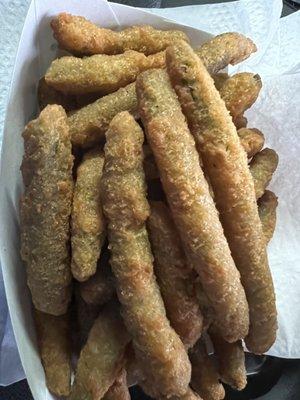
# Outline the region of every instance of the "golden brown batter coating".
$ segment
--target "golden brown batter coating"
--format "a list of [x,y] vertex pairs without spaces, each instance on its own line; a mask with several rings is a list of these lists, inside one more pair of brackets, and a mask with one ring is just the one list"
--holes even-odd
[[235,263],[241,274],[243,285],[245,289],[250,310],[250,328],[246,342],[249,350],[255,353],[262,353],[268,350],[275,340],[277,327],[277,318],[274,289],[267,257],[265,241],[257,209],[253,180],[248,167],[246,154],[240,144],[239,138],[225,105],[216,89],[210,76],[204,66],[189,45],[181,41],[167,49],[167,67],[173,84],[194,137],[203,162],[203,169],[209,177],[215,196],[216,205],[220,213],[220,217]]
[[161,68],[165,67],[165,51],[161,51],[161,52],[156,53],[148,56],[147,59],[151,64],[151,68]]
[[233,119],[242,114],[253,105],[257,98],[259,94],[262,87],[262,82],[260,76],[257,74],[242,72],[234,75],[225,81],[220,89],[221,98],[225,101],[226,107],[230,113]]
[[148,222],[148,230],[152,249],[155,260],[154,263],[154,269],[166,309],[167,316],[171,324],[187,348],[192,347],[201,336],[202,328],[202,315],[199,307],[199,303],[195,295],[193,288],[194,271],[191,266],[187,263],[177,231],[167,206],[162,202],[151,202],[151,213]]
[[117,377],[124,364],[124,356],[126,347],[130,340],[122,320],[116,307],[108,307],[100,313],[93,326],[89,334],[87,342],[82,350],[78,361],[74,384],[71,391],[70,400],[100,400],[112,385]]
[[112,385],[106,393],[103,398],[103,400],[130,400],[130,394],[127,385],[127,374],[125,368],[123,368],[119,373],[119,374],[116,379]]
[[237,131],[240,141],[243,147],[247,154],[248,158],[252,157],[257,153],[262,150],[265,141],[263,133],[259,130],[255,128],[242,128]]
[[55,104],[60,105],[64,108],[66,112],[73,110],[77,108],[77,103],[75,97],[71,95],[67,95],[55,89],[47,84],[44,77],[39,80],[37,95],[38,97],[38,102],[40,110],[43,110],[47,105],[51,104]]
[[260,152],[255,155],[251,161],[249,168],[254,182],[256,197],[258,200],[264,193],[266,188],[270,182],[275,171],[278,165],[278,155],[273,149],[265,148]]
[[[189,387],[187,391],[184,395],[180,396],[173,396],[168,400],[202,400],[199,395],[195,392]],[[160,400],[166,399],[164,398],[160,398]]]
[[72,143],[77,146],[86,147],[91,147],[96,143],[100,142],[105,139],[105,133],[109,124],[115,115],[122,111],[128,111],[133,114],[136,114],[137,106],[137,100],[135,92],[135,83],[133,83],[123,88],[122,88],[115,92],[106,96],[83,108],[69,115],[68,122],[70,128]]
[[77,95],[91,93],[97,93],[99,96],[111,93],[135,81],[139,73],[147,69],[152,68],[152,65],[160,61],[160,57],[148,59],[144,54],[131,50],[124,52],[124,53],[112,56],[101,54],[94,55],[89,57],[79,58],[71,56],[62,57],[53,61],[47,71],[45,78],[47,84],[56,89],[65,93]]
[[109,245],[112,253],[111,266],[116,279],[117,293],[122,306],[122,313],[127,328],[133,339],[133,344],[138,361],[149,384],[148,392],[154,397],[182,394],[186,392],[190,379],[191,369],[187,354],[179,337],[171,327],[165,313],[165,309],[153,271],[153,259],[146,229],[145,222],[149,215],[149,207],[146,197],[146,187],[143,169],[143,152],[142,147],[144,136],[140,127],[129,113],[124,112],[117,115],[112,121],[106,134],[105,157],[105,166],[102,180],[103,202],[103,208],[108,224]]
[[61,315],[66,313],[71,295],[71,271],[68,245],[69,239],[69,221],[73,191],[73,183],[72,174],[73,158],[71,151],[70,133],[65,112],[61,106],[55,105],[49,105],[41,113],[38,118],[30,122],[26,127],[23,133],[25,151],[21,168],[24,182],[25,190],[20,202],[21,246],[21,256],[26,265],[28,285],[31,291],[33,302],[36,309],[54,315]]
[[47,386],[50,392],[51,392],[57,396],[68,396],[71,388],[71,344],[69,321],[69,315],[54,316],[35,310],[35,322],[37,333],[37,337],[40,354],[45,373]]
[[235,65],[248,58],[251,54],[257,50],[256,45],[252,41],[252,40],[239,33],[233,32],[229,32],[218,35],[204,44],[197,50],[194,51],[201,59],[210,74],[216,73],[223,69],[230,64],[231,65]]
[[110,55],[122,53],[127,50],[135,50],[146,54],[147,55],[156,53],[162,51],[170,44],[179,39],[188,40],[187,36],[181,31],[172,30],[164,31],[158,30],[149,25],[132,26],[119,32],[113,31],[109,29],[101,28],[97,26],[83,17],[73,15],[65,13],[61,13],[51,21],[51,25],[55,38],[61,47],[75,54],[83,55],[102,54],[106,54]]
[[104,217],[102,211],[100,196],[100,184],[104,162],[104,155],[102,151],[96,148],[87,152],[77,170],[77,178],[75,183],[71,218],[72,224],[71,238],[72,250],[72,260],[71,267],[73,276],[79,281],[84,281],[96,273],[97,263],[100,256],[102,246],[104,242],[106,234]]
[[218,322],[222,328],[222,332],[227,340],[234,341],[245,336],[248,331],[248,307],[238,271],[235,266],[211,195],[199,163],[199,156],[196,149],[194,140],[188,129],[176,95],[172,88],[166,72],[162,70],[149,70],[138,76],[137,83],[137,93],[139,105],[139,112],[146,130],[148,142],[153,152],[160,174],[161,179],[175,223],[178,229],[188,261],[198,273],[204,289],[215,311]]
[[222,400],[225,396],[225,391],[223,385],[219,381],[219,375],[215,364],[211,357],[208,356],[204,343],[200,340],[190,351],[190,357],[192,365],[192,375],[191,386],[203,399],[208,400]]
[[276,211],[278,204],[278,200],[276,196],[272,191],[266,190],[264,194],[258,201],[258,210],[259,214],[262,224],[264,234],[267,244],[273,236],[276,224]]
[[[73,145],[85,147],[91,147],[95,144],[104,140],[105,133],[111,120],[120,111],[128,111],[137,117],[137,102],[134,83],[132,83],[114,93],[108,95],[81,109],[69,116],[68,122],[69,122]],[[209,71],[216,72],[225,67],[234,60],[236,63],[242,60],[245,55],[249,56],[255,49],[251,41],[240,34],[229,33],[218,36],[204,44],[197,53],[201,57]],[[165,62],[165,52],[161,52],[153,55],[147,58],[152,60],[152,68],[162,67]],[[243,116],[239,116],[236,123],[238,127],[245,127],[248,121]],[[85,98],[83,100],[77,99],[78,105],[84,105],[91,102]]]
[[218,369],[222,382],[226,383],[236,390],[240,390],[244,389],[247,383],[247,380],[245,364],[245,355],[241,340],[234,343],[229,343],[224,340],[216,331],[212,332],[211,329],[209,333],[214,347],[214,351],[218,361]]
[[109,263],[109,259],[107,252],[101,254],[100,261],[95,274],[90,278],[86,281],[80,284],[80,294],[81,296],[87,304],[96,305],[100,306],[106,303],[111,299],[115,292],[115,287],[114,280]]

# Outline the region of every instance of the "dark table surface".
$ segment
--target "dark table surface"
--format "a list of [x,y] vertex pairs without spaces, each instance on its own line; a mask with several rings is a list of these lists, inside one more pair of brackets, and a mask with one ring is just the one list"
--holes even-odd
[[[226,395],[226,399],[235,400],[249,400],[253,399],[268,400],[300,400],[300,360],[289,360],[270,358],[267,364],[260,374],[248,379],[248,384],[245,390],[241,392],[235,392],[227,388]],[[117,0],[119,1],[110,0],[116,2],[134,6],[147,7],[159,7],[163,8],[190,5],[227,2],[232,0],[132,0]],[[26,379],[7,387],[0,387],[0,400],[34,400],[31,394]],[[294,1],[283,1],[283,7],[282,16],[288,15],[300,8]],[[131,394],[132,400],[144,400],[148,398],[137,388],[131,388]]]

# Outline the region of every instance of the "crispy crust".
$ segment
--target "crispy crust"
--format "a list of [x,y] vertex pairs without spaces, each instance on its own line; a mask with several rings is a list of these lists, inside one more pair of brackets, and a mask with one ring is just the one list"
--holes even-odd
[[238,73],[232,76],[225,81],[222,86],[220,90],[220,94],[226,105],[226,107],[230,113],[233,119],[242,114],[253,105],[257,98],[259,94],[262,87],[262,82],[260,76],[256,74],[244,72],[242,73]]
[[237,131],[240,141],[243,147],[247,154],[248,158],[252,157],[257,153],[262,150],[265,140],[263,133],[259,130],[255,128],[242,128]]
[[193,288],[194,272],[191,266],[187,263],[177,231],[167,206],[161,202],[151,202],[151,213],[148,222],[148,229],[150,237],[151,245],[155,260],[154,263],[154,269],[166,309],[167,316],[171,324],[187,348],[192,347],[201,336],[202,328],[202,315],[200,310],[198,301],[194,293]]
[[216,73],[223,69],[230,64],[234,65],[248,58],[251,54],[257,50],[255,45],[251,39],[247,38],[243,35],[235,32],[228,32],[219,35],[205,43],[197,50],[194,51],[200,58],[211,75],[212,74]]
[[47,386],[50,391],[57,396],[67,396],[70,394],[71,384],[71,355],[70,336],[69,315],[54,316],[35,310],[35,322],[37,333],[38,344],[42,362],[45,372]]
[[71,216],[72,226],[71,236],[72,252],[72,261],[71,266],[73,277],[79,281],[84,281],[96,273],[97,263],[100,256],[102,246],[104,242],[106,234],[104,217],[102,211],[100,196],[100,184],[104,162],[104,153],[99,149],[93,149],[85,154],[82,161],[77,170],[77,178],[74,189],[72,212]]
[[96,143],[98,143],[105,139],[105,133],[111,121],[115,115],[122,111],[128,111],[133,114],[136,114],[137,106],[137,100],[135,92],[135,82],[121,89],[100,99],[89,105],[69,115],[68,122],[70,128],[72,143],[77,146],[86,147],[91,147]]
[[216,365],[215,365],[213,360],[207,354],[205,346],[201,340],[200,340],[192,350],[190,350],[190,357],[192,365],[192,375],[191,386],[203,399],[208,400],[222,400],[225,396],[225,391],[223,385],[219,381],[219,376]]
[[209,192],[208,186],[200,167],[198,155],[193,138],[188,129],[175,93],[172,88],[165,70],[150,70],[140,75],[137,80],[137,91],[139,106],[139,112],[146,128],[147,139],[156,160],[162,182],[174,220],[179,232],[188,261],[193,265],[199,275],[205,291],[215,311],[218,322],[222,327],[222,332],[229,341],[234,341],[245,336],[248,330],[248,309],[244,291],[241,284],[239,274],[232,259],[214,203]]
[[234,389],[239,390],[243,390],[247,384],[247,380],[245,364],[245,356],[241,340],[234,343],[228,343],[218,334],[216,330],[210,330],[209,333],[214,347],[214,351],[217,358],[218,364],[218,369],[222,382],[223,382],[229,385]]
[[28,124],[23,133],[25,151],[21,168],[25,187],[25,191],[20,202],[21,236],[21,255],[26,265],[28,283],[36,309],[55,315],[61,315],[66,313],[71,295],[71,275],[68,243],[69,239],[69,221],[73,188],[72,172],[73,158],[71,154],[71,144],[66,115],[62,107],[55,105],[49,105],[41,113],[39,117]]
[[55,38],[61,47],[75,54],[81,55],[106,54],[110,55],[122,53],[127,50],[135,50],[146,54],[147,55],[156,53],[162,51],[170,44],[179,39],[188,41],[188,37],[183,32],[174,30],[164,31],[159,30],[147,25],[133,26],[118,32],[107,29],[101,28],[84,18],[65,13],[61,13],[51,21],[51,25]]
[[278,204],[278,200],[276,196],[272,191],[266,190],[264,194],[258,201],[258,208],[259,214],[262,224],[265,237],[267,244],[273,236],[276,224],[276,211]]
[[105,155],[106,159],[102,183],[103,193],[103,209],[108,222],[109,245],[112,252],[111,264],[116,280],[118,297],[122,305],[122,313],[128,330],[132,336],[134,348],[139,362],[145,376],[150,384],[147,390],[152,396],[184,394],[187,389],[190,378],[190,364],[183,345],[176,333],[171,327],[166,317],[163,302],[153,272],[153,258],[145,226],[145,222],[149,214],[149,207],[146,197],[146,189],[143,168],[143,155],[142,146],[144,138],[142,130],[129,113],[124,112],[117,115],[112,121],[106,135]]
[[220,213],[220,218],[236,265],[240,272],[250,309],[250,325],[249,334],[246,340],[249,350],[255,353],[262,353],[268,350],[275,340],[277,327],[277,317],[274,288],[268,262],[265,242],[257,208],[253,181],[248,167],[246,154],[241,145],[235,128],[227,110],[206,69],[190,47],[183,42],[179,42],[167,49],[167,67],[173,84],[195,139],[202,158],[204,171],[209,177],[215,196],[216,205]]
[[156,62],[160,63],[160,55],[155,59],[153,55],[150,60],[144,54],[131,50],[129,50],[121,54],[110,56],[101,54],[90,56],[91,57],[80,58],[69,56],[62,57],[53,61],[47,71],[45,77],[47,84],[55,89],[65,93],[77,95],[91,93],[97,93],[99,97],[113,92],[135,81],[139,73],[152,67]]
[[249,168],[254,182],[256,197],[258,200],[264,193],[266,188],[270,182],[275,171],[278,165],[278,161],[279,161],[277,153],[273,149],[265,148],[260,152],[255,155],[251,161]]
[[70,400],[76,400],[81,399],[94,400],[101,399],[113,383],[118,376],[124,364],[124,355],[126,347],[130,339],[118,311],[115,307],[108,307],[104,312],[103,310],[95,321],[89,334],[87,342],[82,350],[78,361],[74,384],[71,391]]

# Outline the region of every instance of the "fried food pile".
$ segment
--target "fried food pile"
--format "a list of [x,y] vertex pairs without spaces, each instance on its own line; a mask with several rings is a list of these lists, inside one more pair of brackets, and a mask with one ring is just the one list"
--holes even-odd
[[[225,395],[223,382],[240,391],[247,383],[244,346],[252,353],[264,354],[276,340],[277,320],[274,288],[268,263],[267,246],[275,231],[277,196],[267,189],[278,164],[276,151],[264,147],[264,135],[258,128],[248,126],[244,113],[256,100],[263,84],[257,74],[244,72],[230,76],[222,69],[243,61],[256,51],[255,43],[242,35],[232,32],[221,34],[193,50],[187,37],[182,31],[161,31],[149,26],[132,26],[118,32],[96,26],[82,17],[63,13],[52,19],[51,27],[60,47],[71,54],[53,61],[38,85],[39,116],[26,126],[23,134],[25,151],[21,168],[24,184],[20,207],[21,235],[21,252],[33,301],[38,344],[48,387],[53,394],[75,400],[130,400],[129,385],[137,384],[153,399],[200,400],[222,400]],[[71,386],[72,354],[78,355],[74,381]],[[207,343],[212,344],[214,356],[208,350]]]

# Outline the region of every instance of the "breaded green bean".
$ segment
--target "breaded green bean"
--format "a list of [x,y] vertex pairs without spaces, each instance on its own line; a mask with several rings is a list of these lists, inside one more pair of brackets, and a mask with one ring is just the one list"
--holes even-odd
[[71,388],[71,342],[69,320],[69,315],[67,314],[59,316],[55,316],[43,313],[39,311],[35,310],[35,322],[37,333],[37,337],[40,354],[45,373],[47,386],[50,392],[51,392],[57,396],[68,396]]
[[[237,131],[240,141],[240,142],[247,154],[248,158],[252,157],[262,149],[264,144],[264,136],[261,131],[255,128],[242,128]],[[157,168],[153,154],[151,150],[147,144],[143,146],[145,156],[144,161],[144,168],[147,181],[148,180],[159,178],[159,172]]]
[[137,106],[137,100],[135,92],[135,83],[133,83],[123,88],[102,98],[70,115],[68,119],[68,123],[70,128],[72,143],[77,146],[86,147],[91,147],[96,143],[105,139],[105,133],[111,121],[115,115],[122,111],[128,111],[133,114],[136,114]]
[[148,222],[148,228],[152,250],[155,259],[154,264],[154,269],[166,309],[167,316],[171,324],[187,348],[192,347],[201,336],[202,328],[202,315],[199,307],[199,303],[193,290],[193,286],[194,272],[191,266],[187,263],[177,231],[167,206],[162,202],[151,202],[151,213]]
[[103,208],[108,224],[109,245],[112,253],[111,264],[113,272],[116,278],[117,294],[122,305],[122,314],[127,328],[132,337],[137,359],[147,380],[151,383],[151,395],[154,397],[184,394],[189,384],[191,369],[187,354],[180,339],[171,326],[166,316],[165,309],[153,271],[153,259],[146,229],[145,222],[149,215],[149,207],[146,197],[146,187],[143,169],[143,152],[142,147],[144,136],[140,127],[128,112],[121,112],[113,119],[106,134],[105,157],[105,166],[102,180]]
[[100,400],[105,394],[114,382],[118,375],[124,364],[124,356],[126,347],[130,339],[119,313],[115,307],[108,307],[101,312],[95,321],[89,335],[86,343],[80,354],[77,366],[74,383],[71,391],[70,400]]
[[264,193],[266,188],[270,182],[275,171],[278,165],[278,155],[273,149],[265,148],[260,152],[255,155],[251,161],[249,166],[250,170],[254,183],[255,191],[256,195],[256,199],[259,199]]
[[255,45],[251,39],[247,38],[243,35],[235,32],[228,32],[219,35],[201,46],[195,53],[200,57],[205,67],[206,67],[210,74],[216,73],[223,69],[230,64],[234,65],[248,58],[251,54],[257,50]]
[[195,140],[203,162],[203,168],[210,180],[214,192],[216,205],[220,213],[220,218],[236,265],[240,272],[250,309],[250,325],[249,334],[246,339],[248,349],[255,353],[265,353],[275,341],[277,326],[277,317],[274,288],[268,262],[265,241],[257,209],[253,180],[249,170],[246,154],[241,145],[234,125],[224,103],[214,85],[213,81],[201,61],[195,55],[190,46],[181,41],[169,47],[166,54],[168,71]]
[[137,83],[137,92],[139,107],[139,112],[146,130],[148,142],[153,152],[160,174],[161,179],[175,223],[179,232],[188,261],[195,269],[199,275],[203,287],[213,307],[225,338],[230,341],[234,341],[245,336],[248,331],[248,307],[239,274],[234,264],[212,197],[200,166],[199,156],[196,149],[194,140],[188,129],[186,122],[176,95],[172,88],[166,72],[162,70],[149,70],[138,76]]
[[259,94],[262,87],[262,82],[260,76],[256,74],[244,72],[242,73],[238,73],[232,76],[226,80],[220,89],[220,94],[226,105],[226,107],[230,113],[233,119],[242,114],[249,108],[253,105],[257,98]]
[[98,148],[89,151],[85,154],[81,163],[77,169],[77,178],[75,183],[71,218],[71,222],[72,229],[71,233],[72,255],[72,260],[71,267],[73,276],[79,281],[84,281],[96,273],[97,263],[100,256],[102,246],[106,237],[105,228],[105,223],[102,211],[100,196],[100,184],[104,162],[104,153]]
[[237,131],[240,141],[243,147],[247,154],[248,158],[252,157],[257,153],[262,150],[265,141],[263,133],[259,130],[255,128],[242,128]]
[[42,111],[47,105],[51,104],[55,104],[60,105],[64,108],[66,112],[73,110],[77,108],[77,103],[75,97],[71,95],[67,95],[55,89],[47,84],[44,77],[39,80],[37,93],[39,108]]
[[229,77],[228,73],[224,73],[221,72],[217,73],[212,75],[212,76],[214,80],[215,87],[220,91],[220,90],[223,85],[229,78]]
[[52,87],[65,93],[77,95],[91,93],[96,93],[103,95],[111,93],[135,81],[139,73],[152,67],[153,59],[149,60],[144,54],[131,50],[129,50],[121,54],[111,56],[100,54],[83,58],[79,58],[71,56],[62,57],[53,61],[47,71],[45,77],[46,83]]
[[69,221],[73,191],[73,183],[72,174],[73,158],[71,151],[70,133],[65,112],[61,106],[55,105],[49,105],[41,113],[38,118],[30,122],[26,127],[23,133],[25,151],[21,168],[25,189],[20,204],[21,246],[21,255],[27,269],[27,281],[32,295],[32,299],[36,309],[54,315],[61,315],[66,313],[71,295],[71,271],[68,245],[69,239]]
[[247,380],[245,364],[245,355],[241,340],[234,343],[228,343],[219,335],[217,331],[211,331],[211,329],[209,333],[214,347],[214,352],[217,358],[218,362],[218,371],[220,375],[221,381],[231,386],[233,389],[240,390],[244,389],[247,383]]
[[208,400],[222,400],[225,396],[225,391],[223,385],[219,381],[219,375],[215,364],[211,357],[208,356],[204,343],[200,340],[189,353],[192,365],[192,375],[191,386],[203,399]]
[[54,18],[51,22],[51,26],[55,37],[61,47],[75,54],[85,55],[100,54],[106,54],[111,55],[121,53],[129,49],[141,52],[147,55],[159,52],[163,50],[170,44],[179,39],[188,40],[188,38],[183,31],[172,30],[164,31],[158,30],[148,25],[132,26],[121,31],[117,32],[109,29],[101,28],[84,18],[65,13],[61,13]]
[[275,229],[276,221],[276,210],[278,205],[278,201],[276,196],[272,191],[266,190],[264,194],[258,201],[258,210],[262,224],[263,228],[264,235],[267,243],[271,240]]
[[103,305],[111,299],[115,292],[114,279],[110,268],[107,251],[101,254],[100,261],[95,274],[90,278],[86,281],[80,284],[80,294],[86,303],[97,306]]
[[[111,120],[120,111],[128,111],[137,117],[137,102],[134,82],[121,89],[94,102],[75,112],[70,115],[68,120],[70,127],[72,142],[75,146],[90,147],[104,140],[105,133]],[[217,72],[228,65],[228,63],[241,61],[240,57],[244,57],[249,56],[254,49],[252,42],[241,34],[229,33],[218,36],[204,44],[197,52],[210,72]],[[152,60],[152,68],[156,68],[163,65],[165,60],[165,52],[152,55],[148,58]],[[91,98],[86,99],[85,95],[83,99],[77,99],[78,105],[84,105],[90,102]],[[246,126],[245,117],[242,123],[239,119],[239,127]]]

